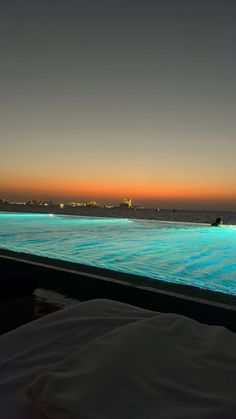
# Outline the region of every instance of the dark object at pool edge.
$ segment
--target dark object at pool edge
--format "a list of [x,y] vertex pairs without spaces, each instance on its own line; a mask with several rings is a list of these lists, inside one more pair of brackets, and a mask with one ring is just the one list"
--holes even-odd
[[223,221],[222,223],[222,219],[223,218],[220,217],[216,218],[216,220],[210,225],[213,226],[217,226],[222,225]]

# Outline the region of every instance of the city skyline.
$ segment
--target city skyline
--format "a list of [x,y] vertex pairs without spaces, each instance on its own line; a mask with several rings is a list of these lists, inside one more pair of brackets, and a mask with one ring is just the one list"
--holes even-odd
[[46,1],[26,0],[18,1],[10,0],[0,5],[0,26],[2,67],[0,109],[0,139],[1,145],[0,196],[10,199],[78,200],[119,203],[125,196],[146,207],[236,210],[236,176],[235,161],[236,57],[235,53],[236,33],[236,5],[232,0],[156,1],[70,0]]
[[111,200],[103,199],[99,202],[93,199],[89,200],[90,199],[83,198],[72,200],[60,199],[54,200],[48,196],[47,200],[44,195],[43,199],[35,196],[32,200],[32,196],[25,199],[20,195],[18,200],[16,195],[11,198],[7,199],[4,197],[0,197],[0,206],[8,204],[13,205],[21,204],[22,205],[52,205],[61,206],[62,209],[65,206],[76,206],[81,207],[85,206],[112,207],[118,207],[122,206],[125,202],[129,201],[133,204],[127,205],[131,207],[155,209],[184,210],[220,211],[224,211],[235,212],[235,207],[229,208],[223,208],[220,201],[216,205],[216,201],[212,206],[209,204],[207,205],[208,200],[204,207],[201,203],[201,207],[191,205],[192,201],[188,204],[187,202],[183,204],[181,200],[177,201],[177,206],[173,207],[172,204],[172,200],[168,201],[159,200],[159,202],[155,201],[135,201],[131,198],[123,198],[115,200],[116,199]]

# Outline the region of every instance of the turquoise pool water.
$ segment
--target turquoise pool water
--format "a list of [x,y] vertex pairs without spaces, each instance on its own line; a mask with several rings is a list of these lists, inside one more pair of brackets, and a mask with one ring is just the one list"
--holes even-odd
[[81,217],[41,214],[0,213],[0,248],[2,248],[65,260],[149,277],[158,280],[191,285],[236,295],[236,226],[225,226],[217,228],[212,228],[207,225],[140,220],[134,220],[107,218]]

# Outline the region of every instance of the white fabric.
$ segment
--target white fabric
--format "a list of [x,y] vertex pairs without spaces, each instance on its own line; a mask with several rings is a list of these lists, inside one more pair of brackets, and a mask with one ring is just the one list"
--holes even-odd
[[141,320],[135,323],[118,328],[111,332],[94,340],[81,350],[69,357],[54,369],[36,380],[29,388],[28,395],[35,407],[52,419],[99,419],[103,418],[126,419],[154,419],[158,418],[173,419],[197,419],[210,418],[219,419],[236,417],[236,408],[235,385],[236,371],[232,361],[235,356],[235,348],[224,346],[235,341],[224,329],[207,327],[180,316],[163,314],[149,319]]
[[35,412],[32,413],[26,406],[24,397],[27,388],[32,381],[45,372],[50,370],[74,352],[81,349],[89,343],[93,339],[123,325],[131,323],[143,318],[153,316],[153,312],[116,302],[102,299],[100,300],[94,300],[79,304],[72,307],[49,315],[18,328],[11,332],[0,336],[0,419],[45,419],[45,416]]
[[236,371],[236,335],[224,328],[205,326],[182,316],[170,314],[159,314],[120,303],[104,300],[94,300],[54,314],[19,329],[0,338],[0,415],[3,419],[36,419],[40,418],[61,419],[228,419],[236,419],[236,400],[235,393]]

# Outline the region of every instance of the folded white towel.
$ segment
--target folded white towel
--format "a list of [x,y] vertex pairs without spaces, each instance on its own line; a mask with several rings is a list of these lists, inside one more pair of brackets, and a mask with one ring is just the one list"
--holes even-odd
[[235,391],[236,373],[236,336],[223,328],[206,326],[181,316],[166,314],[160,315],[121,327],[89,343],[85,349],[73,354],[52,370],[40,377],[31,384],[27,391],[28,400],[33,407],[51,419],[195,419],[235,419],[236,405]]

